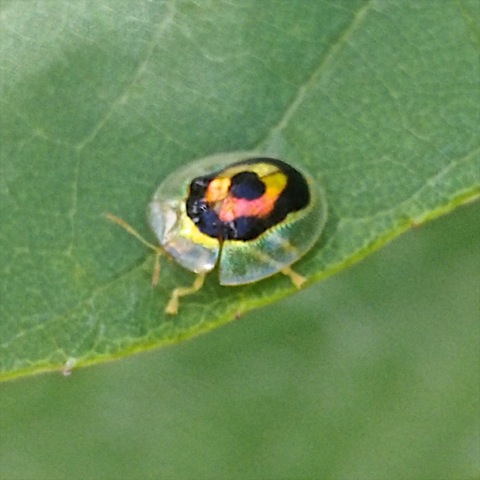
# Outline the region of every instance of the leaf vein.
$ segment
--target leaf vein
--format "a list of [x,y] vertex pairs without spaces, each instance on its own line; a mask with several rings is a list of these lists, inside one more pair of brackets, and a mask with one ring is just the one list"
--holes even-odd
[[307,94],[313,87],[327,67],[334,61],[353,35],[361,26],[376,0],[368,0],[363,7],[359,9],[357,13],[353,16],[352,21],[348,24],[339,38],[324,55],[320,58],[317,66],[306,80],[303,85],[300,85],[296,94],[291,103],[288,105],[279,121],[271,128],[262,144],[268,144],[270,139],[277,137],[288,125],[291,119],[303,102]]

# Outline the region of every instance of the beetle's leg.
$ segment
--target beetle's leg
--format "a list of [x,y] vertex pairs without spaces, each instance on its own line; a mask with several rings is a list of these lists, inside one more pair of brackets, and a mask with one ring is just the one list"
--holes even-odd
[[161,248],[149,242],[142,236],[129,224],[119,217],[110,213],[106,213],[105,216],[107,219],[115,223],[124,229],[129,233],[135,237],[142,243],[146,246],[154,251],[156,255],[155,261],[155,265],[153,274],[152,279],[152,285],[155,286],[158,282],[160,270],[160,257],[163,253]]
[[161,251],[157,250],[156,251],[155,258],[154,271],[152,276],[152,280],[151,282],[152,286],[156,286],[158,283],[160,272],[160,257],[162,253]]
[[175,288],[172,293],[169,301],[165,309],[165,313],[173,315],[178,313],[179,305],[179,298],[185,296],[195,293],[201,289],[205,281],[206,273],[201,273],[196,276],[194,283],[189,287],[183,287]]
[[304,284],[306,282],[306,278],[301,275],[293,270],[289,267],[284,267],[281,271],[284,275],[288,276],[296,288],[301,288]]

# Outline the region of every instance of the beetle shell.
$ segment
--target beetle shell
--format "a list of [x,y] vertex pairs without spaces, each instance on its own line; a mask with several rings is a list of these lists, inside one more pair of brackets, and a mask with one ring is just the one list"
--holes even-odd
[[178,263],[192,272],[203,273],[211,271],[218,265],[220,285],[241,285],[257,281],[275,274],[300,259],[317,241],[325,224],[327,213],[327,207],[323,189],[305,172],[282,161],[252,152],[236,152],[219,154],[198,160],[175,171],[163,181],[155,193],[148,209],[149,221],[163,249]]

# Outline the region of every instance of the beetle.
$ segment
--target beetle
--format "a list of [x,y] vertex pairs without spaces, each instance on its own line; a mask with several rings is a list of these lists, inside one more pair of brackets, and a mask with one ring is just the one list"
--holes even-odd
[[157,253],[152,283],[157,284],[159,276],[159,257],[166,254],[183,267],[198,275],[191,286],[174,288],[165,310],[169,314],[177,314],[179,309],[179,298],[199,291],[202,287],[207,273],[218,267],[219,283],[226,286],[235,286],[256,282],[280,272],[288,276],[296,287],[300,288],[306,279],[289,267],[306,254],[319,238],[326,222],[327,208],[324,190],[306,171],[277,158],[250,152],[235,152],[216,154],[193,162],[174,171],[158,187],[148,207],[148,219],[160,245],[151,244],[122,219],[112,214],[107,214],[108,218],[121,226]]

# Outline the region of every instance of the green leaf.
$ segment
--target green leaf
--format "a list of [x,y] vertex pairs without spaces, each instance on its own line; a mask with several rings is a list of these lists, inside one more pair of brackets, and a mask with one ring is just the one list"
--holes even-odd
[[179,165],[219,151],[258,150],[301,162],[316,172],[327,190],[330,217],[320,242],[295,268],[313,283],[347,267],[412,226],[418,225],[478,196],[480,190],[479,67],[480,33],[474,18],[476,2],[359,1],[325,2],[247,1],[221,2],[148,2],[111,0],[98,2],[7,2],[2,5],[1,77],[0,284],[0,371],[3,378],[46,370],[90,364],[180,340],[218,326],[255,307],[269,303],[295,291],[287,279],[280,276],[245,287],[221,288],[212,273],[201,292],[184,300],[178,317],[162,313],[171,289],[192,283],[193,275],[164,260],[158,288],[150,287],[154,255],[120,229],[104,220],[103,212],[117,213],[152,241],[145,218],[145,207],[159,182]]

